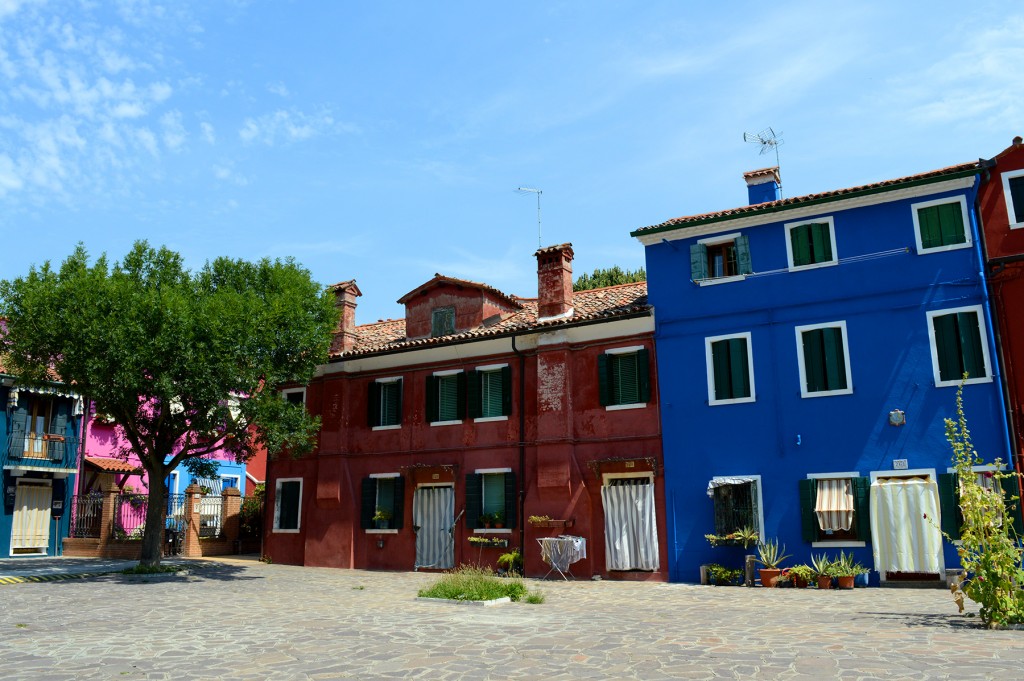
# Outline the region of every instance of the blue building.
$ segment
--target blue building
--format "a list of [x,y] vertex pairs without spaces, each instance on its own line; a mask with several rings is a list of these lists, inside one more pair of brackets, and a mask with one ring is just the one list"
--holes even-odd
[[82,403],[81,398],[59,385],[44,388],[20,386],[0,368],[0,461],[2,465],[3,505],[0,514],[0,556],[29,556],[60,555],[61,540],[67,535],[70,521],[70,499],[74,492],[74,478],[78,465]]
[[744,549],[709,545],[705,534],[723,535],[748,526],[786,545],[792,561],[807,562],[811,554],[851,552],[881,581],[938,581],[959,564],[953,544],[944,540],[939,527],[955,535],[958,522],[950,450],[944,436],[944,417],[955,417],[955,393],[964,372],[970,374],[963,395],[975,447],[986,461],[1011,459],[984,278],[975,204],[983,164],[977,162],[858,187],[780,200],[777,167],[745,174],[751,204],[730,210],[673,219],[631,233],[646,246],[649,299],[656,311],[656,344],[665,466],[670,580],[696,582],[701,564],[718,563],[739,567]]

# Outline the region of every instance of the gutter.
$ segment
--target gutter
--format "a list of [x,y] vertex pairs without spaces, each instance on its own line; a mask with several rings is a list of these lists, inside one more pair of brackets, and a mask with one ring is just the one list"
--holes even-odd
[[525,473],[526,469],[525,462],[525,363],[526,359],[525,353],[517,348],[516,343],[517,336],[513,335],[511,339],[512,349],[519,360],[519,399],[518,403],[519,421],[518,447],[519,451],[519,506],[518,521],[520,545],[523,556],[523,570],[525,574],[525,554],[526,550],[525,535],[525,509],[526,487]]

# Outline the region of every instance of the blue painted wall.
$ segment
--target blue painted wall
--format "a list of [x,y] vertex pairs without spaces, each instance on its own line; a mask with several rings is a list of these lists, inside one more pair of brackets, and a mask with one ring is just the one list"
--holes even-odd
[[[793,555],[788,563],[808,561],[813,547],[802,540],[798,481],[813,473],[888,471],[896,459],[908,459],[910,469],[931,468],[943,474],[950,465],[951,451],[944,437],[943,417],[955,416],[955,387],[935,388],[926,311],[986,303],[974,211],[976,187],[834,212],[824,203],[820,215],[833,217],[839,265],[788,273],[784,223],[795,221],[784,212],[772,214],[770,223],[722,232],[738,231],[748,236],[754,273],[765,273],[738,281],[700,287],[690,281],[690,245],[701,236],[646,246],[649,297],[656,310],[656,337],[664,447],[670,571],[671,581],[698,581],[700,564],[739,562],[742,549],[711,548],[703,535],[714,532],[713,504],[705,489],[713,476],[761,475],[766,537],[778,537]],[[853,394],[801,398],[795,326],[845,320],[846,324]],[[714,406],[708,404],[705,338],[714,335],[751,332],[756,402]],[[975,242],[971,248],[917,255],[911,204],[947,196],[965,196]],[[963,392],[974,445],[985,460],[1009,460],[998,374],[992,382],[967,386]],[[887,423],[890,410],[905,410],[907,425],[895,428]],[[871,543],[852,551],[865,566],[872,567]],[[986,321],[991,371],[998,372],[991,325]],[[954,548],[945,546],[946,568],[958,566]]]

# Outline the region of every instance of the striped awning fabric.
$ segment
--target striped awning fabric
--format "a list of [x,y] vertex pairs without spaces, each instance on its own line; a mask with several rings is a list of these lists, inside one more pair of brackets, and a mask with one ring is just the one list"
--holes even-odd
[[817,517],[819,526],[824,531],[847,531],[851,529],[854,513],[854,502],[851,479],[818,479],[817,484],[817,499],[815,505],[815,513]]

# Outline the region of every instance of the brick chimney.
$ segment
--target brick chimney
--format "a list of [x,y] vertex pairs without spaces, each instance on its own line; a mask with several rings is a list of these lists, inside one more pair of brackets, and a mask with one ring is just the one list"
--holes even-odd
[[781,196],[781,181],[778,166],[746,172],[743,176],[748,188],[749,205],[764,203],[779,200]]
[[560,245],[543,248],[535,253],[538,264],[538,318],[542,319],[568,315],[572,313],[572,268],[571,264],[574,254],[570,242]]
[[333,285],[331,289],[335,295],[335,306],[339,311],[339,320],[337,330],[337,335],[331,351],[338,352],[348,352],[354,349],[357,337],[355,331],[355,320],[356,298],[361,296],[361,292],[357,286],[355,280],[350,280]]

